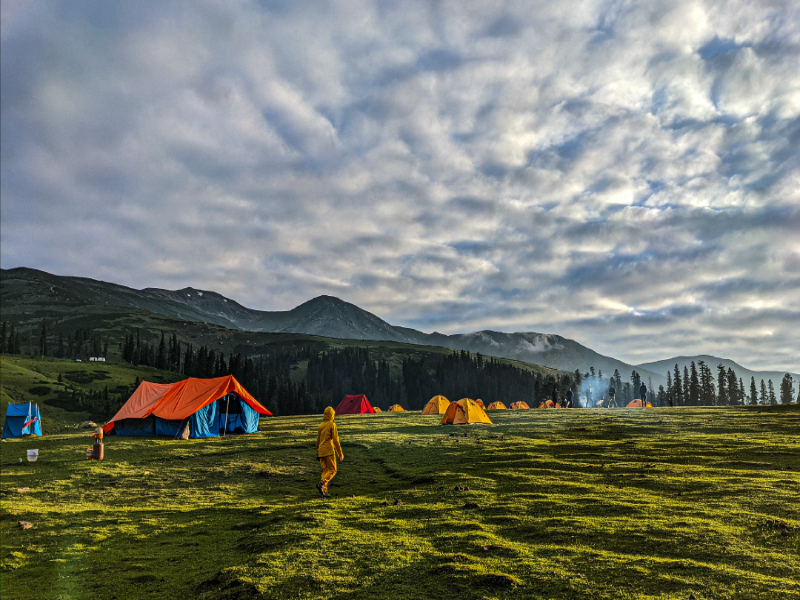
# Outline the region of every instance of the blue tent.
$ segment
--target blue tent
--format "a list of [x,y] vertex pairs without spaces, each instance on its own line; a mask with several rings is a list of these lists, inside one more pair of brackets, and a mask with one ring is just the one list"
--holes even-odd
[[3,438],[16,438],[25,435],[42,435],[41,424],[41,416],[37,405],[30,403],[23,404],[9,404],[7,408],[5,420],[3,428]]
[[151,415],[141,419],[125,419],[115,422],[113,433],[122,436],[167,436],[175,438],[186,437],[193,439],[219,436],[236,433],[257,433],[259,423],[259,414],[235,394],[231,393],[211,403],[184,419],[169,420]]

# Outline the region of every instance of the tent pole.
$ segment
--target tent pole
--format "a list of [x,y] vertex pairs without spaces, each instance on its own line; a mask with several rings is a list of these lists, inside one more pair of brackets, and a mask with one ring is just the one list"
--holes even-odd
[[223,437],[225,437],[227,432],[228,413],[230,400],[229,395],[226,395],[226,408],[225,423],[223,433]]

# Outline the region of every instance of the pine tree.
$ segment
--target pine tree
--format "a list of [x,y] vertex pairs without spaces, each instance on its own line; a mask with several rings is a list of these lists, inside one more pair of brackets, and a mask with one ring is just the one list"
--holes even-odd
[[767,405],[769,400],[768,401],[767,389],[765,383],[763,379],[761,379],[760,386],[760,392],[759,401],[761,405]]
[[65,358],[65,347],[63,335],[63,331],[59,331],[58,344],[57,352],[56,356],[59,358]]
[[46,324],[43,319],[41,326],[39,344],[39,356],[43,357],[47,355],[47,339]]
[[672,378],[671,371],[667,371],[667,383],[666,392],[668,397],[674,400],[674,396]]
[[683,396],[685,404],[689,405],[691,401],[690,386],[690,377],[688,368],[685,364],[683,372],[683,389]]
[[167,368],[166,359],[166,349],[164,332],[162,330],[160,341],[156,358],[155,366],[157,369],[164,370]]
[[752,405],[758,405],[758,394],[755,381],[754,376],[751,376],[750,390],[750,394],[749,403]]
[[691,362],[689,393],[689,404],[696,407],[699,403],[699,398],[700,394],[698,374],[696,366],[694,361]]
[[746,393],[744,385],[741,376],[738,381],[739,399],[739,404],[744,405],[746,404]]
[[717,382],[718,388],[717,405],[722,406],[728,404],[728,394],[726,389],[726,385],[727,381],[725,368],[722,364],[718,364],[717,368],[718,372]]
[[676,363],[674,367],[673,378],[673,383],[674,391],[673,395],[677,406],[681,406],[685,404],[683,396],[683,389],[680,371],[678,364]]
[[5,354],[7,346],[6,345],[6,338],[7,322],[4,320],[0,326],[0,354]]
[[776,397],[773,384],[771,379],[768,380],[769,399],[769,403],[772,405],[776,405],[777,403]]
[[731,367],[728,367],[726,374],[727,391],[729,404],[734,405],[739,405],[739,391],[738,380],[734,372]]
[[793,392],[793,380],[792,376],[788,373],[786,373],[783,378],[780,385],[780,400],[781,404],[789,404],[792,402]]

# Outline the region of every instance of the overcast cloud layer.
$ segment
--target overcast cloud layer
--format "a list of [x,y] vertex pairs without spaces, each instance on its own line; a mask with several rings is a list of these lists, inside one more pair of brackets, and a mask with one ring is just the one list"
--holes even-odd
[[26,266],[140,287],[211,288],[256,309],[284,310],[319,294],[337,295],[394,323],[428,331],[461,332],[484,328],[559,333],[631,363],[701,352],[729,357],[751,368],[800,369],[800,2],[712,1],[390,2],[166,2],[2,1],[2,150],[0,234],[3,268]]

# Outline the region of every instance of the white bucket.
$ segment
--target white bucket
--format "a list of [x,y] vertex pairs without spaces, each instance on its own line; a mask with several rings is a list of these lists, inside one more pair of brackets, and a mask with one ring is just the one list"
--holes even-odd
[[34,462],[37,460],[39,451],[38,449],[28,449],[27,452],[27,460],[30,462]]

